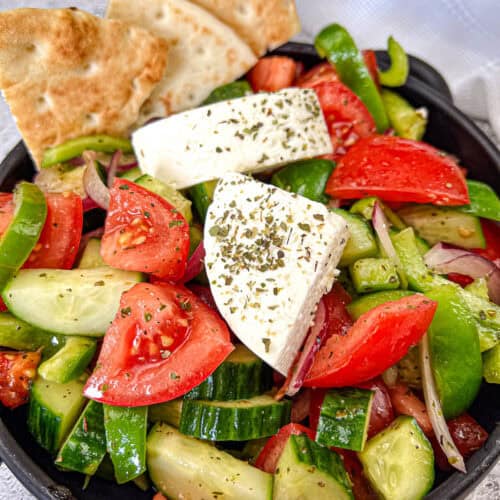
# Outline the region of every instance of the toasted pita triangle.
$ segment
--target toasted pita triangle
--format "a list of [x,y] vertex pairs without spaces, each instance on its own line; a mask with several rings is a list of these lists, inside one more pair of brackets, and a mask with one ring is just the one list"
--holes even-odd
[[262,56],[267,50],[271,50],[283,44],[300,31],[300,23],[296,10],[294,0],[190,0],[194,3],[206,9],[235,30],[243,40],[248,43],[256,55]]
[[201,103],[215,87],[234,80],[242,75],[255,64],[256,58],[249,46],[229,27],[207,11],[186,0],[144,0],[140,3],[127,0],[110,0],[108,8],[107,16],[136,24],[166,39],[170,46],[168,67],[164,77],[142,110],[141,122],[153,117],[163,116],[193,107]]
[[0,13],[0,86],[15,118],[19,129],[35,161],[39,165],[45,149],[79,136],[100,133],[122,136],[128,135],[131,125],[137,121],[139,110],[165,72],[168,43],[142,29],[118,21],[104,20],[77,9],[18,9]]

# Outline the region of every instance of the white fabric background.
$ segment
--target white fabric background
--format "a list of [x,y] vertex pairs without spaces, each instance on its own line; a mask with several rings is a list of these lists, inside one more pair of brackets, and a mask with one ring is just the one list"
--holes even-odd
[[[303,41],[311,41],[317,31],[329,22],[335,21],[342,24],[350,31],[360,48],[384,48],[389,34],[394,35],[407,51],[429,62],[444,75],[453,92],[456,104],[475,119],[488,120],[500,139],[500,0],[296,0],[304,31],[296,39]],[[53,7],[76,6],[100,15],[104,12],[106,0],[0,0],[0,10],[19,7]],[[0,101],[0,161],[20,139],[4,101]],[[0,468],[0,500],[33,500],[32,496],[25,490],[3,464]],[[500,463],[495,468],[466,500],[485,500],[500,499]],[[493,137],[491,130],[486,124],[486,132]]]

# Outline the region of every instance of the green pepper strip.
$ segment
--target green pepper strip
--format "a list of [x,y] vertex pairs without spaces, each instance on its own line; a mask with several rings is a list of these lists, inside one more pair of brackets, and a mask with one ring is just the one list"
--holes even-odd
[[213,195],[218,181],[214,179],[213,181],[209,181],[192,186],[188,191],[189,195],[200,218],[203,223],[206,217],[207,210],[213,199]]
[[364,103],[374,118],[379,133],[384,132],[389,126],[388,118],[379,92],[364,62],[363,57],[348,32],[341,26],[337,24],[332,24],[323,29],[316,37],[315,46],[320,57],[326,57],[335,68],[342,82],[348,86]]
[[12,220],[5,232],[0,239],[0,292],[4,289],[6,284],[21,267],[31,253],[37,242],[44,225],[47,213],[47,207],[45,198],[42,192],[36,185],[23,181],[18,184],[14,191],[14,198],[15,208]]
[[381,92],[382,99],[391,125],[399,137],[415,140],[421,140],[425,132],[427,123],[427,118],[423,113],[418,111],[406,100],[394,92],[384,89]]
[[409,72],[409,62],[407,54],[399,43],[391,36],[388,38],[388,52],[391,62],[390,67],[384,71],[379,71],[379,80],[381,85],[389,87],[396,87],[404,85],[407,79]]
[[280,188],[300,195],[317,202],[323,203],[327,203],[329,199],[324,193],[327,182],[334,168],[335,164],[331,160],[315,159],[296,162],[288,165],[273,175],[271,183]]
[[457,207],[457,210],[480,217],[490,219],[496,221],[500,221],[500,200],[494,190],[488,184],[473,180],[467,180],[470,204],[462,207]]
[[46,150],[41,163],[42,168],[49,167],[59,163],[63,163],[71,159],[80,156],[85,150],[107,153],[111,153],[120,150],[125,154],[133,153],[132,143],[127,139],[114,137],[105,135],[96,135],[92,136],[85,136],[70,140],[62,144]]
[[223,85],[213,90],[209,96],[203,101],[202,105],[214,104],[221,101],[243,97],[247,95],[252,94],[252,90],[249,84],[246,80],[242,80]]

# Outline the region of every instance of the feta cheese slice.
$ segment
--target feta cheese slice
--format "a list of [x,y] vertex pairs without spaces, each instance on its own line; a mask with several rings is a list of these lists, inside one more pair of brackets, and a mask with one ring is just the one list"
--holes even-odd
[[336,269],[349,235],[346,223],[340,216],[329,212],[325,206],[297,195],[257,181],[245,175],[233,173],[225,176],[218,182],[213,201],[208,211],[204,230],[205,264],[212,293],[218,308],[232,330],[245,345],[275,369],[286,375],[311,325],[319,299],[331,288],[337,273]]
[[332,153],[332,147],[326,124],[315,92],[310,89],[289,88],[275,93],[262,93],[205,106],[171,116],[148,125],[136,131],[131,138],[141,170],[179,189],[183,189],[202,182],[220,178],[227,172],[257,172],[297,160]]

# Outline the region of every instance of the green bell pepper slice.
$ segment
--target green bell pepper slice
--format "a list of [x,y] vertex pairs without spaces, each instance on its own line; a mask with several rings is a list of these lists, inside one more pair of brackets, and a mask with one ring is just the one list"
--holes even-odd
[[335,165],[332,161],[323,159],[311,159],[309,160],[297,161],[286,166],[277,172],[272,176],[271,183],[276,186],[284,190],[295,193],[314,201],[322,203],[327,203],[329,198],[325,193],[326,184],[333,170]]
[[202,105],[214,104],[215,103],[231,99],[240,98],[253,93],[250,85],[246,80],[242,80],[229,83],[216,88],[210,94],[203,102]]
[[351,317],[356,320],[365,313],[387,302],[396,301],[400,299],[414,294],[415,293],[405,290],[388,290],[365,295],[357,298],[347,305],[346,308]]
[[207,210],[213,199],[215,188],[217,184],[218,180],[214,180],[212,181],[208,181],[203,183],[197,184],[188,189],[188,193],[199,216],[202,222],[204,222],[206,217]]
[[496,221],[500,221],[500,199],[492,188],[488,185],[482,182],[474,180],[467,180],[468,192],[469,192],[470,204],[462,207],[456,207],[459,211],[480,217],[490,219]]
[[106,135],[95,135],[91,136],[85,136],[70,140],[60,145],[47,149],[44,153],[41,165],[43,169],[59,163],[63,163],[73,158],[80,156],[83,152],[88,150],[97,152],[110,153],[120,150],[125,154],[133,153],[133,149],[130,140],[123,138],[119,138]]
[[12,220],[0,240],[0,291],[2,291],[9,280],[21,267],[30,255],[38,240],[44,225],[47,213],[47,205],[44,195],[40,189],[34,184],[23,181],[18,184],[14,190],[14,200],[15,208]]
[[429,298],[438,302],[438,306],[428,332],[431,366],[445,419],[453,418],[464,412],[472,403],[476,397],[482,381],[482,359],[480,350],[478,334],[473,315],[456,287],[449,285],[432,290],[426,294]]
[[320,57],[326,57],[335,67],[341,81],[351,89],[363,102],[374,118],[378,132],[382,133],[389,127],[389,123],[385,108],[375,83],[371,77],[361,53],[347,30],[338,24],[331,24],[322,30],[315,38],[315,46]]
[[402,97],[396,93],[386,89],[382,89],[381,94],[382,98],[389,120],[390,124],[398,136],[404,138],[420,141],[425,133],[427,123],[427,119],[425,115],[417,110],[407,101]]
[[379,71],[379,80],[381,85],[389,87],[398,87],[404,85],[407,79],[409,72],[409,62],[407,54],[399,43],[391,36],[388,38],[388,52],[391,62],[390,67],[384,71]]

